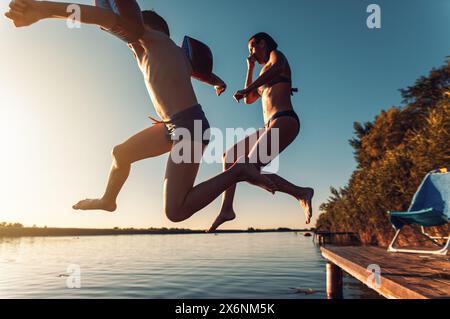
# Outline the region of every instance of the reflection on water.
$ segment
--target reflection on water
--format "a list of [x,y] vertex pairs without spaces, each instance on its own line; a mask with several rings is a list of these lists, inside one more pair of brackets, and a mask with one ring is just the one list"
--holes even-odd
[[[325,262],[311,239],[295,233],[259,233],[255,234],[185,235],[138,235],[134,236],[70,237],[0,238],[0,298],[239,298],[325,298]],[[351,279],[346,279],[345,298],[375,297],[372,293]],[[67,281],[73,282],[77,272],[72,271],[79,265],[81,289],[67,289]],[[314,290],[313,294],[297,293],[304,290]],[[72,270],[67,273],[69,265]]]

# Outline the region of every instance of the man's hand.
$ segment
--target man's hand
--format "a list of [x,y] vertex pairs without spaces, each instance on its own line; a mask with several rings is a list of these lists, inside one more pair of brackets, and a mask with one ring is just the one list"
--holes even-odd
[[249,93],[250,92],[246,89],[241,90],[237,91],[234,95],[234,99],[239,103],[240,103],[240,100],[246,97]]
[[39,3],[34,0],[14,0],[9,3],[10,10],[4,15],[11,20],[16,27],[23,27],[31,25],[37,22],[42,18],[42,14],[39,9]]
[[216,90],[216,95],[219,96],[226,90],[227,86],[223,81],[221,84],[217,85],[214,86],[215,92]]

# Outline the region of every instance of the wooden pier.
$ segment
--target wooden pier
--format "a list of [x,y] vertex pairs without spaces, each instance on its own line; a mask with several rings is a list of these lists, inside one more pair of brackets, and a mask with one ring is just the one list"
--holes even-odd
[[315,231],[314,233],[313,242],[318,244],[321,245],[329,243],[341,242],[352,243],[354,244],[359,242],[359,239],[356,233],[350,232],[333,232],[319,231]]
[[352,246],[348,247],[327,246],[321,248],[322,255],[327,261],[327,294],[329,299],[338,299],[343,297],[343,282],[342,275],[344,271],[368,286],[383,296],[390,299],[425,299],[450,298],[450,256],[439,256],[396,253],[388,253],[386,249],[375,247]]

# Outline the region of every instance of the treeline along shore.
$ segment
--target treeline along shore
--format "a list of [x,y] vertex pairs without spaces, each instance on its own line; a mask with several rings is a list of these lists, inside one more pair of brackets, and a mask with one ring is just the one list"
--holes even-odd
[[[338,189],[331,187],[331,197],[321,207],[322,214],[317,221],[316,228],[321,231],[336,232],[355,232],[363,244],[372,244],[386,247],[395,234],[386,211],[407,211],[413,196],[426,174],[433,170],[450,167],[450,59],[445,64],[439,68],[431,70],[427,76],[420,77],[412,86],[400,90],[404,105],[389,108],[380,112],[373,121],[354,124],[355,136],[349,141],[354,150],[354,154],[357,165],[346,186]],[[424,239],[415,232],[412,232],[399,241],[413,246]],[[450,226],[437,228],[430,230],[436,235],[447,236]]]
[[[76,228],[35,227],[23,227],[20,223],[12,224],[0,223],[0,237],[37,237],[42,236],[46,237],[55,236],[100,236],[123,235],[158,235],[181,234],[205,234],[205,230],[177,229],[179,228],[150,228],[146,229],[126,228],[96,229]],[[302,232],[307,230],[298,230],[286,228],[268,229],[263,230],[259,229],[250,228],[246,230],[224,230],[216,232],[221,234],[230,233],[258,233],[281,232]]]

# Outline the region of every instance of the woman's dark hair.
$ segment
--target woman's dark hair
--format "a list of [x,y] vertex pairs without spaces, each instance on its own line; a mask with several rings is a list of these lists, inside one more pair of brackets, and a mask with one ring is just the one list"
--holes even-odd
[[252,41],[253,39],[258,43],[262,40],[264,40],[266,42],[269,52],[270,52],[277,49],[278,48],[278,44],[277,43],[269,34],[262,32],[261,32],[254,35],[250,38],[248,42]]
[[154,11],[150,10],[144,10],[146,11],[142,11],[143,20],[145,24],[149,26],[149,27],[158,31],[160,31],[166,34],[170,37],[170,31],[167,22],[160,16]]

